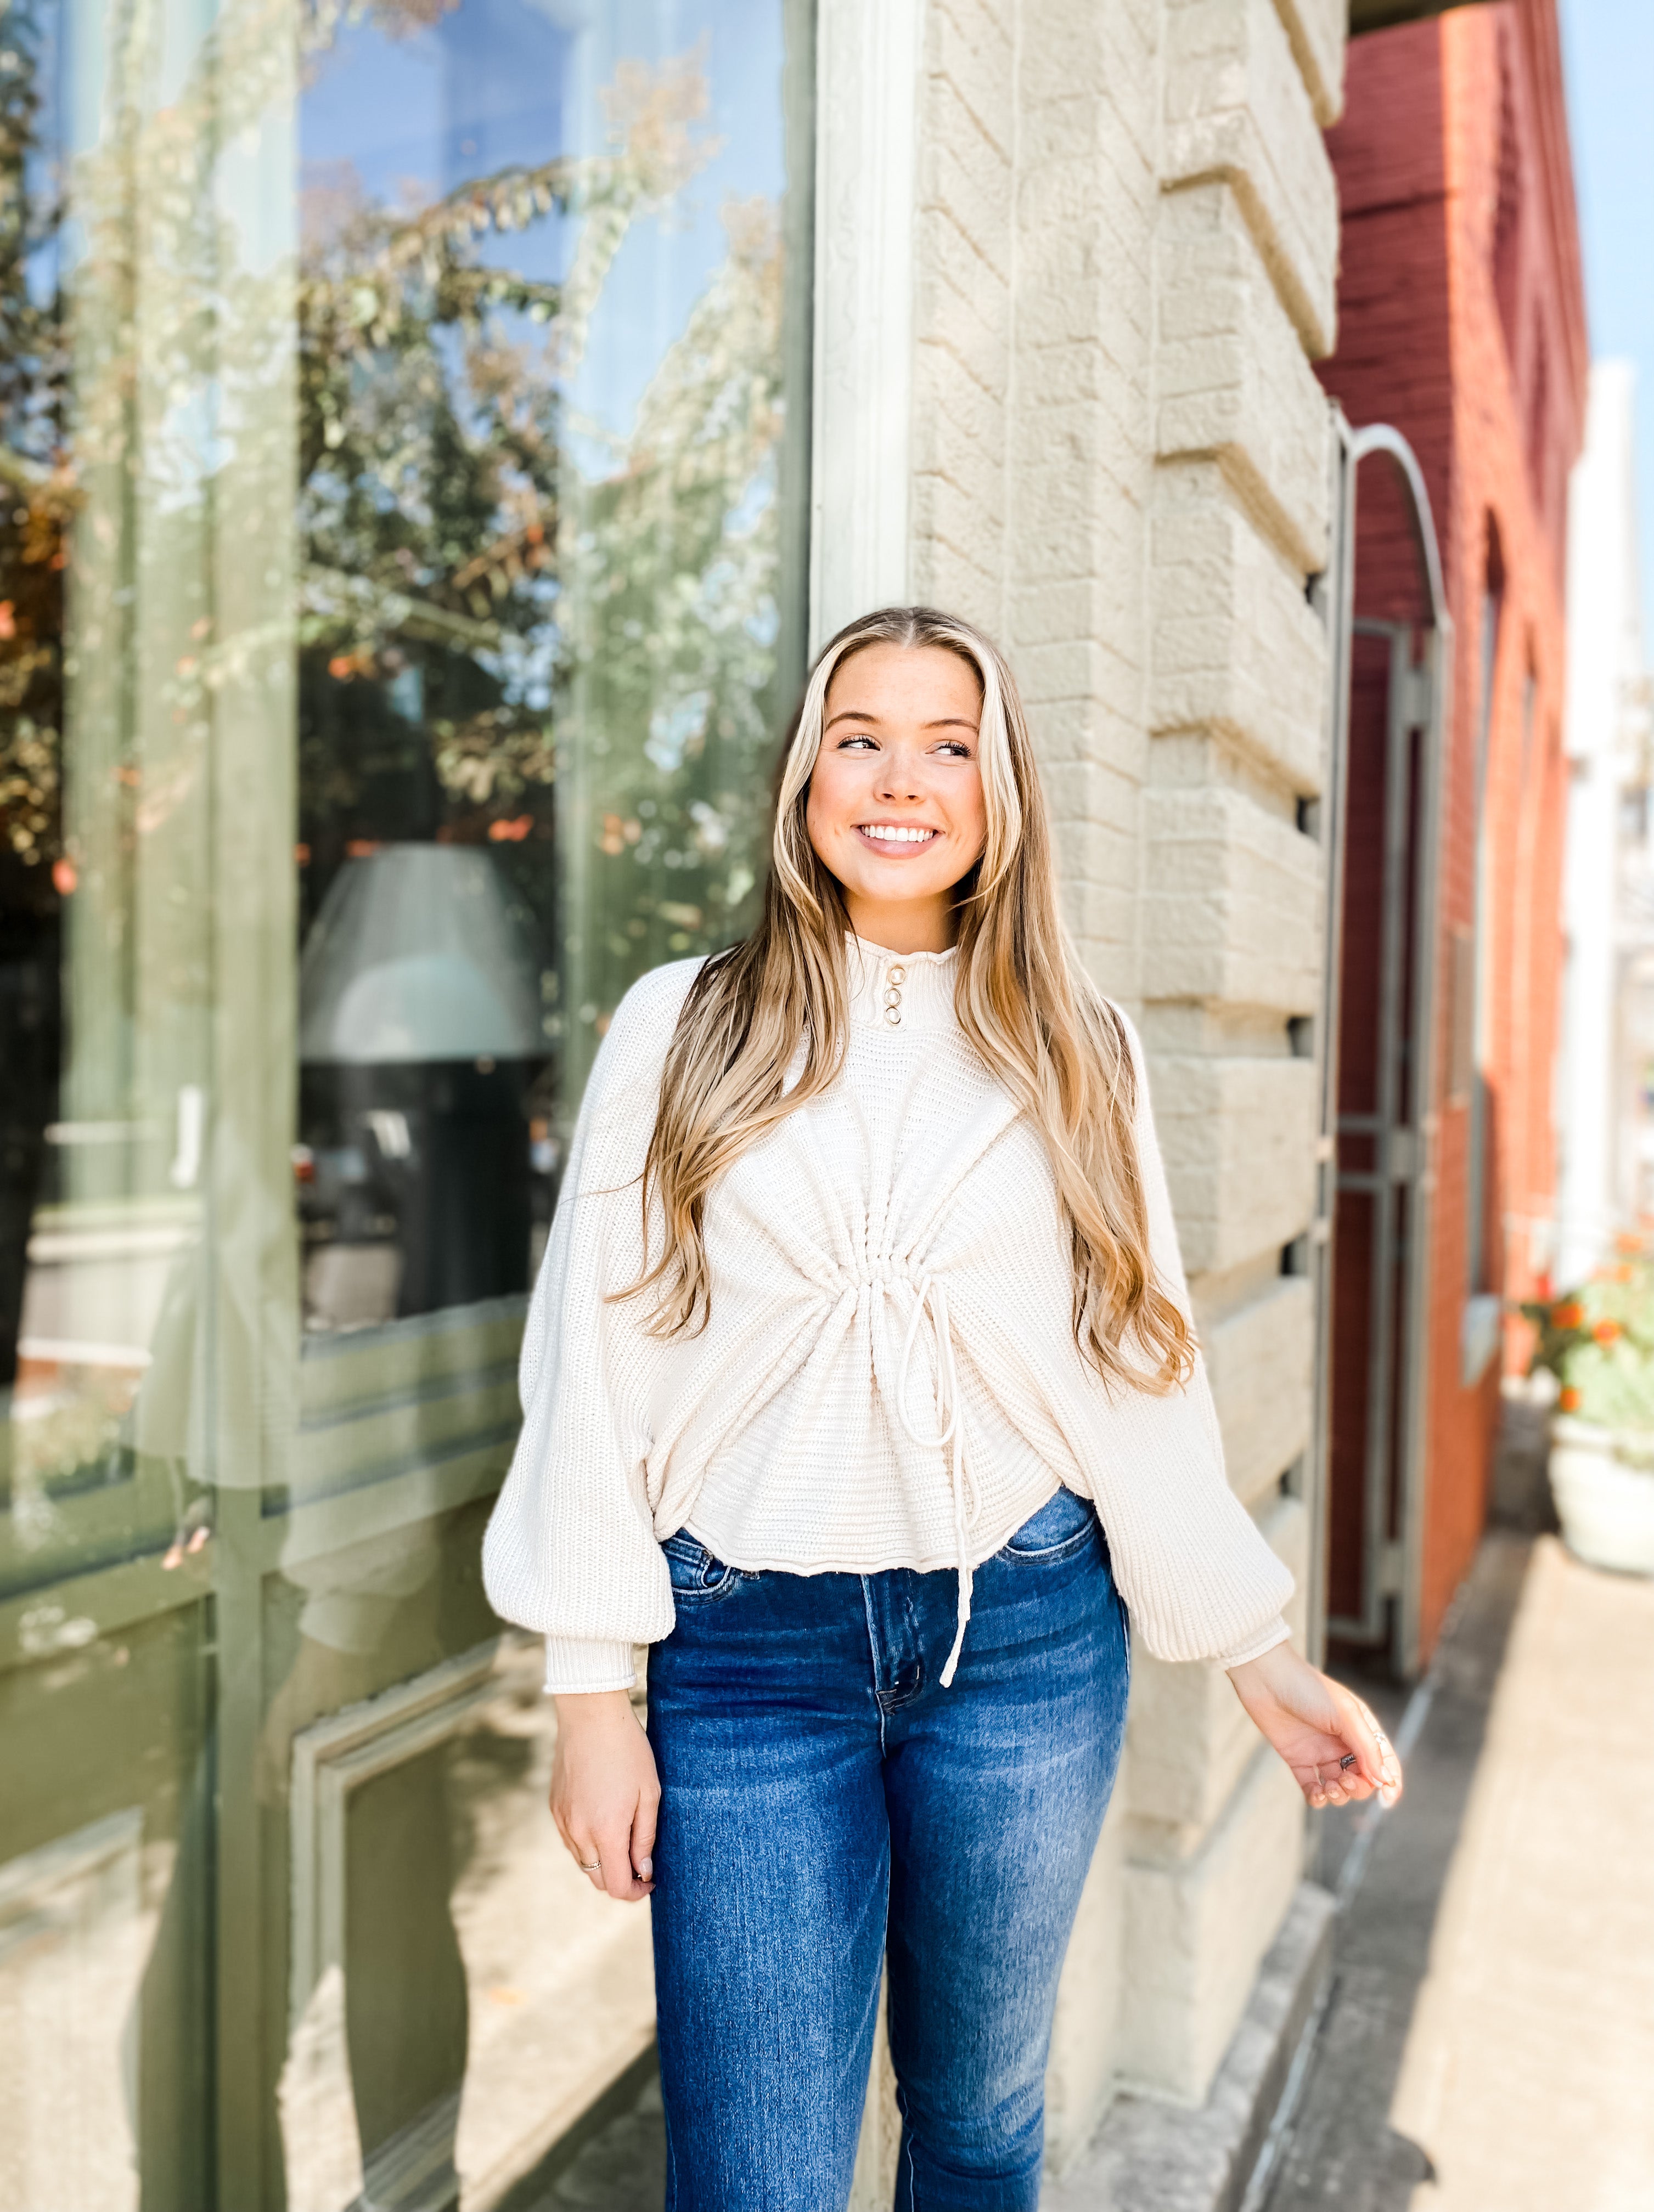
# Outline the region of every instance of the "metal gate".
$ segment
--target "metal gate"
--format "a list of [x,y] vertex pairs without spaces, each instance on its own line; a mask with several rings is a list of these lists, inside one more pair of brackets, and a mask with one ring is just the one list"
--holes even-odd
[[[1314,1491],[1321,1518],[1312,1613],[1318,1637],[1388,1648],[1398,1674],[1416,1672],[1428,1380],[1429,1263],[1438,1114],[1434,1048],[1438,957],[1436,913],[1443,770],[1447,738],[1452,638],[1429,498],[1416,458],[1404,438],[1384,424],[1353,430],[1335,408],[1334,550],[1322,597],[1329,628],[1329,760],[1319,824],[1327,854],[1327,950],[1319,1028],[1322,1066],[1317,1216],[1311,1236],[1317,1327]],[[1359,471],[1369,459],[1386,464],[1402,496],[1416,550],[1420,611],[1415,620],[1359,616],[1356,525]]]

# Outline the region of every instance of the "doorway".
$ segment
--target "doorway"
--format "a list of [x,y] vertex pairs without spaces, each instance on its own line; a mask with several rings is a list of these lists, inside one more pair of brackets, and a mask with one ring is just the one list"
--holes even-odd
[[[1450,635],[1429,499],[1412,448],[1386,425],[1351,431],[1341,420],[1334,581],[1334,691],[1329,786],[1329,931],[1323,1084],[1320,1425],[1324,1473],[1324,1620],[1329,1640],[1382,1652],[1402,1677],[1416,1671],[1427,1357],[1428,1261],[1437,1112],[1432,1046],[1435,1016],[1437,857]],[[1369,504],[1358,518],[1358,482]]]

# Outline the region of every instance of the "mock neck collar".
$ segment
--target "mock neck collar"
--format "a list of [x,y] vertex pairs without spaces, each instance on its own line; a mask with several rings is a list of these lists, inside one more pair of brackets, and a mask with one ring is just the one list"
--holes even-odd
[[[847,979],[851,1020],[858,1025],[877,1028],[898,1037],[916,1030],[934,1030],[955,1025],[954,996],[958,960],[957,946],[943,952],[897,953],[847,932]],[[899,1023],[888,1019],[891,1012],[900,1015]]]

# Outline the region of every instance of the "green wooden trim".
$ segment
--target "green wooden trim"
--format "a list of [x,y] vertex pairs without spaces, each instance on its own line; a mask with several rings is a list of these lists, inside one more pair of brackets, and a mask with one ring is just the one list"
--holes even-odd
[[362,1406],[332,1421],[306,1426],[292,1441],[286,1502],[291,1510],[382,1481],[423,1465],[441,1464],[471,1449],[508,1448],[521,1424],[514,1375],[507,1369],[490,1378],[438,1385],[404,1398]]
[[127,1477],[65,1493],[48,1491],[45,1498],[46,1530],[22,1534],[17,1516],[0,1516],[0,1594],[7,1598],[53,1590],[65,1577],[88,1577],[110,1565],[167,1549],[180,1516],[181,1499],[163,1464],[151,1458],[139,1457]]
[[98,1639],[169,1611],[199,1602],[211,1592],[213,1578],[210,1544],[199,1553],[185,1557],[173,1569],[164,1567],[161,1553],[49,1583],[0,1602],[0,1669],[29,1665],[63,1656]]
[[514,1382],[517,1358],[528,1300],[524,1293],[397,1321],[373,1329],[304,1340],[300,1364],[300,1415],[304,1425],[335,1418],[360,1406],[507,1370]]
[[[202,1551],[167,1569],[162,1551],[51,1582],[0,1601],[0,1671],[60,1656],[150,1618],[201,1601],[215,1585],[216,1536]],[[503,1479],[513,1431],[480,1441],[447,1461],[415,1465],[398,1474],[258,1521],[257,1566],[261,1577],[490,1496]]]
[[263,1523],[261,1568],[266,1573],[298,1565],[490,1495],[504,1478],[513,1431],[508,1436],[476,1443],[448,1461],[417,1464],[401,1474],[352,1488],[282,1514],[267,1516]]

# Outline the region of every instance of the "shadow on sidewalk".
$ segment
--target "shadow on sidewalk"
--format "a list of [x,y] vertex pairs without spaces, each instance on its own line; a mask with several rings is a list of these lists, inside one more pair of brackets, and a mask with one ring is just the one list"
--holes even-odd
[[[1269,2212],[1304,2212],[1335,2205],[1341,2212],[1407,2212],[1419,2184],[1436,2178],[1427,2153],[1390,2126],[1389,2118],[1420,1987],[1428,1973],[1438,1912],[1485,1739],[1493,1696],[1537,1534],[1548,1515],[1548,1501],[1535,1486],[1519,1422],[1508,1442],[1516,1449],[1496,1479],[1496,1512],[1516,1525],[1496,1527],[1486,1537],[1437,1657],[1428,1711],[1408,1764],[1408,1791],[1398,1810],[1383,1820],[1336,1936],[1332,1987],[1300,2101],[1262,2205]],[[1335,1847],[1323,1877],[1335,1881],[1339,1853]]]

